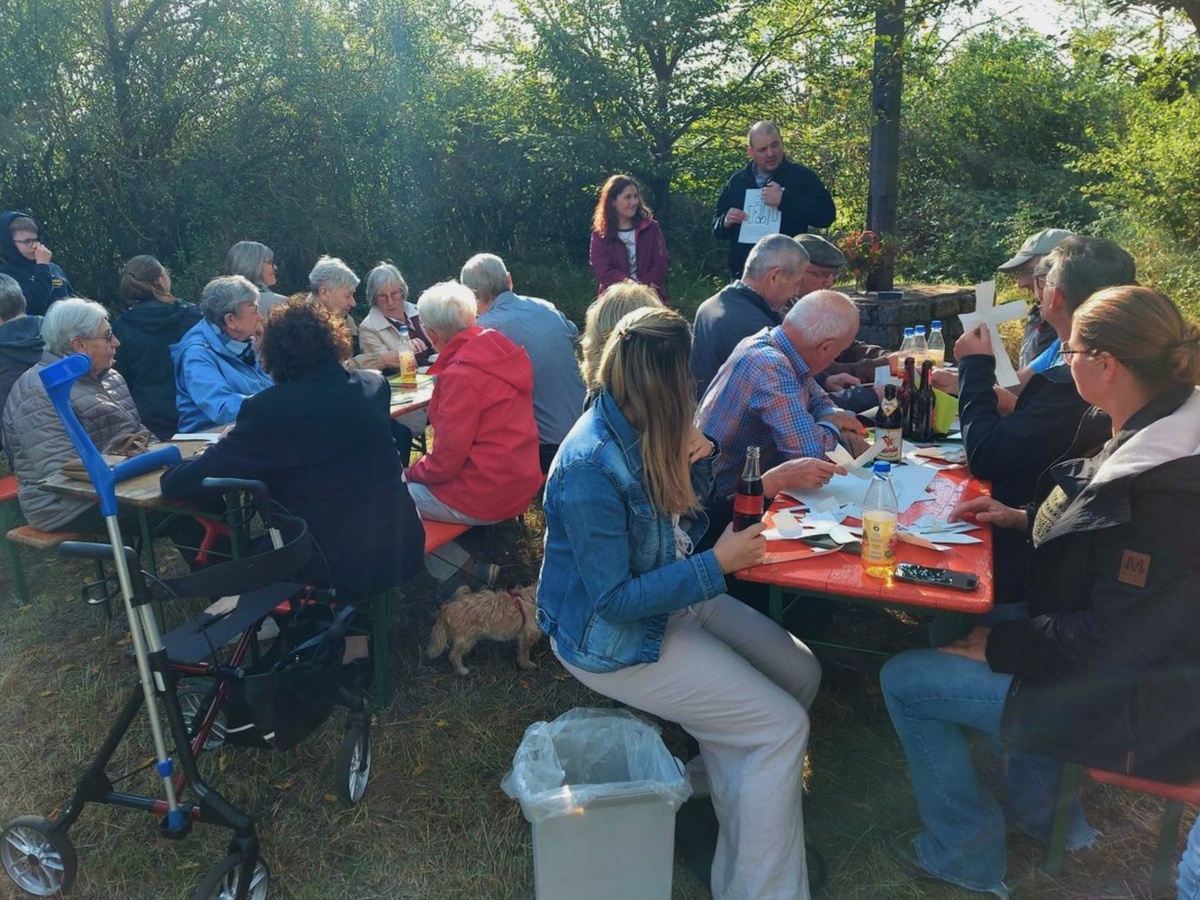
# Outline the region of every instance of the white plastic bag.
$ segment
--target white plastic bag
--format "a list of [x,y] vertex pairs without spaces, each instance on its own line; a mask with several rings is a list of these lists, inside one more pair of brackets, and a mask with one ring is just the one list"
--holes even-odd
[[538,722],[528,727],[515,755],[512,770],[502,779],[501,786],[507,795],[518,801],[527,820],[534,823],[560,816],[576,814],[596,799],[654,793],[677,809],[691,795],[691,788],[682,771],[682,764],[669,753],[656,727],[622,709],[575,708],[550,722]]

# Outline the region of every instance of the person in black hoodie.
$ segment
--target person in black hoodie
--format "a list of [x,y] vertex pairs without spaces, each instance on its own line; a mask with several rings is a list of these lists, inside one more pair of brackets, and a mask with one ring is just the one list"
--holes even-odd
[[26,300],[17,281],[8,275],[0,274],[0,410],[2,410],[14,383],[23,373],[37,363],[41,357],[44,346],[40,333],[42,317],[26,315]]
[[176,433],[178,424],[174,368],[169,348],[204,316],[198,306],[178,299],[172,295],[170,272],[152,256],[141,255],[130,258],[123,270],[119,290],[129,308],[113,323],[113,331],[119,340],[114,366],[124,377],[144,424],[161,440],[167,440]]
[[51,261],[52,254],[46,243],[46,233],[28,213],[10,210],[0,214],[0,272],[14,278],[19,284],[27,302],[27,311],[32,315],[43,315],[53,301],[72,296],[72,288],[63,270]]

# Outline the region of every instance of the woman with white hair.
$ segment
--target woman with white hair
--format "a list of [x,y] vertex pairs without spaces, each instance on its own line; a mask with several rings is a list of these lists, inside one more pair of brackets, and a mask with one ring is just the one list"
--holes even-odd
[[204,318],[189,330],[171,350],[174,367],[180,432],[195,434],[234,423],[243,400],[274,384],[258,362],[252,340],[264,321],[258,306],[259,293],[254,285],[243,276],[223,276],[211,280],[203,290],[200,303]]
[[410,302],[408,285],[396,266],[381,262],[367,274],[365,291],[371,310],[359,325],[359,340],[362,353],[380,355],[385,352],[398,350],[400,338],[399,327],[406,327],[419,365],[426,365],[434,351],[421,325],[416,305]]
[[399,356],[397,350],[386,347],[370,351],[360,347],[358,326],[351,314],[356,302],[355,293],[360,279],[342,259],[323,255],[309,273],[309,299],[326,307],[345,324],[351,336],[355,354],[343,363],[348,370],[398,368]]
[[[440,283],[423,292],[417,304],[426,332],[439,355],[429,372],[438,376],[427,414],[436,434],[435,446],[405,472],[410,494],[422,519],[478,525],[495,523],[523,514],[542,481],[538,450],[538,433],[533,411],[533,370],[527,353],[499,332],[477,326],[475,292],[456,281]],[[499,573],[496,565],[478,565],[453,541],[426,559],[426,567],[449,593],[457,586],[459,572],[469,581],[493,584]]]
[[259,292],[258,310],[265,317],[271,308],[287,301],[287,297],[272,290],[277,282],[278,267],[275,262],[273,251],[267,245],[254,241],[241,241],[231,246],[226,258],[226,274],[242,276],[254,284]]
[[109,323],[107,310],[97,302],[81,298],[66,298],[51,305],[44,319],[41,332],[46,345],[40,361],[18,378],[10,394],[3,413],[4,446],[19,480],[19,504],[28,523],[45,531],[89,531],[103,526],[96,504],[45,491],[39,484],[46,478],[59,472],[63,464],[79,457],[41,381],[40,371],[51,363],[76,352],[88,355],[92,368],[74,384],[70,396],[71,405],[83,427],[99,449],[108,452],[128,438],[144,431],[135,403],[122,376],[111,366],[118,343]]

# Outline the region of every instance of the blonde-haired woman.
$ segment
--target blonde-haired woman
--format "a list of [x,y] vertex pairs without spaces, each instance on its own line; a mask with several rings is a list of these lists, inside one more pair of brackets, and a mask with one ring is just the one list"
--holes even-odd
[[656,292],[650,287],[631,280],[624,280],[607,288],[590,305],[586,313],[584,334],[581,339],[582,358],[580,365],[581,373],[588,392],[589,401],[599,390],[599,373],[601,358],[608,337],[621,319],[633,310],[641,308],[661,308],[663,305]]
[[708,784],[720,826],[711,888],[715,899],[808,900],[801,806],[802,768],[809,731],[808,709],[819,687],[820,667],[809,650],[775,623],[724,593],[724,574],[760,562],[766,549],[760,524],[738,533],[727,530],[710,551],[691,553],[708,525],[701,504],[712,483],[713,444],[694,427],[694,390],[689,367],[691,332],[685,319],[669,309],[641,309],[624,317],[608,340],[599,369],[600,392],[562,444],[550,472],[545,494],[546,542],[538,594],[538,621],[567,670],[592,690],[681,725],[699,741],[700,757],[688,765],[693,785]]

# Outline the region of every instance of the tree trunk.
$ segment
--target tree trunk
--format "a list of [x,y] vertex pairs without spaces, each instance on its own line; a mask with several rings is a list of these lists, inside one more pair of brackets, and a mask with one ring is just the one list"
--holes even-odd
[[[904,0],[880,0],[876,11],[872,90],[873,121],[870,140],[867,228],[881,235],[894,235],[896,222],[904,35]],[[894,279],[894,251],[889,249],[883,262],[867,275],[867,290],[892,290]]]

